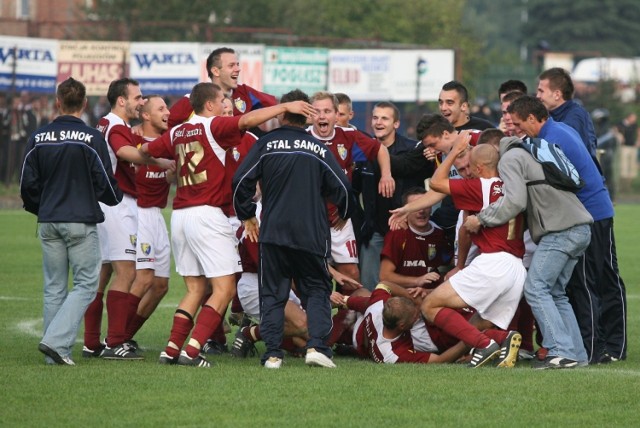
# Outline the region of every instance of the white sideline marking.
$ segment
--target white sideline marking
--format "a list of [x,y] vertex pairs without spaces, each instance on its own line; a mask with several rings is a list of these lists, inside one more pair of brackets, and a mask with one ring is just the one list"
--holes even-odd
[[[34,319],[26,320],[18,322],[15,326],[18,331],[29,336],[41,337],[42,335],[41,328],[42,330],[42,318],[37,318],[39,319]],[[39,329],[35,328],[39,326]]]
[[34,299],[22,297],[6,296],[0,296],[0,301],[25,301],[34,300]]

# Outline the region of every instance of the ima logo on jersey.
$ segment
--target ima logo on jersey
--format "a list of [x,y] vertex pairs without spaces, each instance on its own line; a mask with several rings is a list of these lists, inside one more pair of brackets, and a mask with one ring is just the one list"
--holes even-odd
[[141,249],[144,255],[149,255],[151,251],[151,245],[148,243],[141,243]]
[[236,98],[234,101],[234,106],[235,104],[236,109],[242,113],[245,113],[246,109],[246,102],[240,98]]
[[348,152],[347,151],[343,144],[338,144],[337,146],[337,150],[340,157],[343,161],[346,160]]

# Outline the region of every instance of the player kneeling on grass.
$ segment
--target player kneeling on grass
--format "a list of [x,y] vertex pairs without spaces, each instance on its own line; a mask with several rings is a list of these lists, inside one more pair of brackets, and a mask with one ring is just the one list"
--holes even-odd
[[[509,334],[502,346],[479,330],[478,326],[489,327],[493,325],[506,330],[514,315],[522,295],[526,272],[522,262],[524,251],[522,214],[519,214],[505,225],[483,229],[472,237],[472,241],[477,245],[481,253],[471,263],[433,291],[423,302],[421,309],[426,319],[461,340],[474,349],[469,367],[480,367],[500,354],[504,354],[521,342],[520,333]],[[470,163],[471,173],[475,178],[450,180],[448,173],[457,156],[466,150],[470,136],[465,132],[459,134],[452,150],[435,173],[431,181],[431,186],[435,191],[451,195],[456,208],[475,213],[502,197],[502,181],[498,178],[497,167],[499,155],[495,148],[485,145],[474,147],[471,152]],[[391,225],[395,216],[403,216],[407,213],[422,208],[423,200],[419,199],[392,212]],[[477,314],[468,321],[455,310],[469,306],[477,310]]]

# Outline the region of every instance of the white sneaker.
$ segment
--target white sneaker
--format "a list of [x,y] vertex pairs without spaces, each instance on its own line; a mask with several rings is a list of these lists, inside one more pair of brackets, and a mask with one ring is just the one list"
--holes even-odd
[[279,369],[284,361],[280,358],[276,357],[269,357],[267,361],[265,361],[264,366],[264,368],[269,369]]
[[305,360],[305,364],[309,366],[313,366],[329,368],[336,368],[336,366],[333,362],[332,359],[321,353],[317,351],[313,348],[309,348],[306,355]]

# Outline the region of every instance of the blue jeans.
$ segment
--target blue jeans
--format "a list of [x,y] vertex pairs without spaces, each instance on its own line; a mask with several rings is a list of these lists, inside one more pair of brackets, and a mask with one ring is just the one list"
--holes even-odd
[[379,282],[380,264],[380,255],[382,251],[384,243],[384,236],[376,232],[375,232],[369,241],[368,246],[362,245],[360,249],[359,259],[360,263],[360,272],[361,282],[366,289],[373,291]]
[[[95,297],[98,285],[101,262],[100,248],[96,225],[79,223],[40,223],[38,229],[43,255],[44,291],[44,310],[43,319],[44,335],[41,341],[63,356],[71,356],[71,351],[76,339],[79,326],[87,307]],[[68,287],[69,268],[73,276],[73,288],[69,292]]]
[[587,363],[587,357],[576,318],[565,291],[568,282],[579,257],[583,254],[590,242],[591,234],[589,225],[579,225],[560,232],[550,233],[542,237],[533,256],[530,268],[525,282],[524,293],[543,336],[543,342],[542,346],[548,349],[548,355],[572,359],[581,363]]

